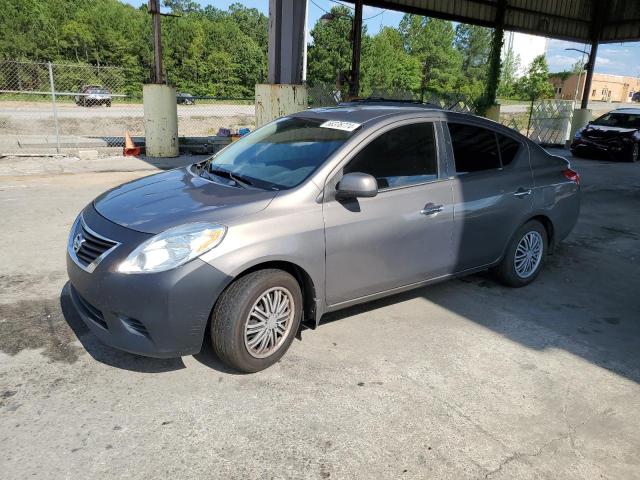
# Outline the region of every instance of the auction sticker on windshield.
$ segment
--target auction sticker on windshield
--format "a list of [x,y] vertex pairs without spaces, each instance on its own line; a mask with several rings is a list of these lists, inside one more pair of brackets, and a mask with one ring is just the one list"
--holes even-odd
[[328,120],[320,125],[321,128],[328,128],[342,130],[351,132],[358,128],[362,124],[352,122],[332,120]]

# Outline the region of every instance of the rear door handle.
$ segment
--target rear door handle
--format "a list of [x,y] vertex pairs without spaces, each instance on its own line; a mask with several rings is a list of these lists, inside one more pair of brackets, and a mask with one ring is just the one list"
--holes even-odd
[[434,216],[443,211],[443,205],[436,205],[432,203],[428,203],[420,212],[421,214],[427,216]]
[[531,194],[532,193],[532,189],[527,189],[519,188],[513,195],[517,197],[523,197]]

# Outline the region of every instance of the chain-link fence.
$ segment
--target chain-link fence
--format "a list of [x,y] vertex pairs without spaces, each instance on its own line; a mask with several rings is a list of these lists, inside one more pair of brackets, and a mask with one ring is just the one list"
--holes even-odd
[[44,149],[119,147],[123,145],[124,132],[128,131],[134,137],[144,135],[142,99],[142,86],[128,83],[127,73],[123,68],[72,64],[32,63],[7,61],[0,63],[0,151],[20,150],[37,151]]
[[[83,64],[60,64],[6,61],[0,63],[0,154],[17,151],[36,153],[43,151],[89,148],[123,147],[125,131],[139,144],[144,143],[144,115],[142,101],[142,84],[131,81],[132,76],[124,68]],[[190,143],[183,137],[196,137],[196,144],[211,144],[211,138],[219,134],[226,135],[255,128],[255,103],[253,98],[226,98],[190,95],[187,91],[177,94],[178,132],[182,143]],[[544,100],[528,105],[507,105],[502,108],[501,123],[516,130],[541,144],[563,144],[567,138],[574,105],[571,101]],[[426,103],[448,110],[467,113],[477,113],[475,103],[463,95],[426,92],[420,95],[408,90],[373,89],[370,98]],[[308,86],[309,108],[335,105],[346,99],[346,87],[338,88],[332,84],[317,84]]]
[[[142,98],[142,84],[131,80],[133,76],[124,68],[81,64],[60,64],[6,61],[0,63],[0,153],[21,152],[36,153],[54,150],[94,149],[124,146],[124,136],[127,131],[138,145],[144,143],[144,112]],[[234,133],[243,128],[255,129],[255,110],[253,98],[233,98],[195,97],[186,92],[180,92],[177,97],[178,131],[180,137],[211,137],[219,133]]]
[[215,136],[219,133],[225,134],[229,132],[235,133],[245,128],[254,130],[256,125],[255,108],[255,98],[218,97],[196,96],[180,92],[177,96],[178,100],[178,114],[179,136],[184,137],[206,137]]

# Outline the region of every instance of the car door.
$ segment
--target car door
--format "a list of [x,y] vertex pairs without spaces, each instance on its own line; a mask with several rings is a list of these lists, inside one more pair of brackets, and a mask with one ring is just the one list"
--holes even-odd
[[[437,139],[442,128],[432,122],[415,121],[386,128],[351,156],[341,169],[327,182],[323,207],[326,247],[326,299],[329,306],[346,303],[352,300],[442,275],[451,268],[451,241],[453,214],[450,180],[440,175]],[[378,183],[379,192],[376,197],[345,200],[335,198],[335,187],[344,173],[359,172],[373,175]]]
[[459,122],[448,122],[450,156],[453,162],[452,186],[454,199],[453,253],[456,273],[492,263],[500,258],[512,234],[533,209],[533,179],[527,147],[515,138],[481,126]]

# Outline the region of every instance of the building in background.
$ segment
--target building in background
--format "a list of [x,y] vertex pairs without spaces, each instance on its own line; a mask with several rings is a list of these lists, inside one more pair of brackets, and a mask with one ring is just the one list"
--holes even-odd
[[515,58],[519,58],[519,67],[516,73],[517,78],[525,75],[529,66],[535,57],[546,54],[548,43],[548,39],[543,37],[514,32],[505,32],[504,43],[502,54],[502,58],[504,62],[506,56],[511,55]]
[[[594,73],[589,97],[589,101],[621,102],[630,102],[634,93],[640,91],[640,77],[626,76],[598,73]],[[554,86],[556,99],[573,100],[574,98],[581,99],[587,75],[575,73],[550,74],[549,80]]]

